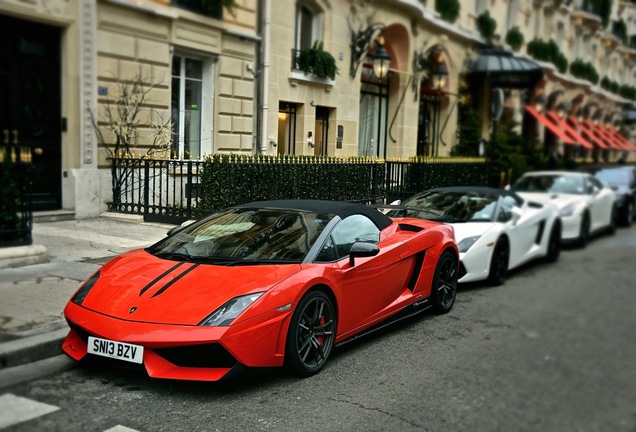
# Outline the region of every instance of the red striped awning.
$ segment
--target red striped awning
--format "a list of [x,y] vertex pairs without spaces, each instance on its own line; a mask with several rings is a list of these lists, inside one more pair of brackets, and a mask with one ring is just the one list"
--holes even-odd
[[597,136],[595,132],[587,127],[587,126],[584,122],[580,122],[573,116],[569,116],[569,120],[579,128],[582,132],[585,137],[586,137],[600,148],[605,149],[610,148],[601,138]]
[[560,139],[567,144],[577,144],[576,140],[568,135],[559,125],[555,123],[547,117],[539,113],[532,105],[527,105],[523,108],[530,114],[546,127]]
[[584,121],[587,127],[595,131],[603,140],[609,147],[620,150],[623,150],[623,146],[618,143],[610,136],[606,132],[604,127],[600,125],[594,125],[589,119]]
[[624,137],[621,133],[614,129],[608,128],[609,132],[622,144],[625,150],[630,151],[635,151],[636,149],[636,145],[635,145]]
[[587,148],[593,148],[593,145],[584,138],[573,128],[565,121],[559,118],[559,116],[553,111],[547,111],[547,117],[551,119],[555,123],[559,125],[566,133],[576,141],[576,144],[579,144]]

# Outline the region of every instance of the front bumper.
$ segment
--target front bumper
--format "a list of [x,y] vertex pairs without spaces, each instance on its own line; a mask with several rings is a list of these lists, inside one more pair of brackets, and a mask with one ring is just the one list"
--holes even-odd
[[[285,336],[290,313],[273,311],[255,319],[245,321],[233,326],[224,327],[182,326],[134,322],[109,317],[89,310],[70,302],[64,312],[71,329],[62,346],[63,351],[72,358],[78,361],[87,356],[88,335],[120,342],[144,346],[143,365],[149,376],[159,378],[206,381],[216,381],[225,377],[233,370],[241,366],[258,367],[271,367],[282,366],[284,359]],[[126,363],[118,360],[112,361]]]

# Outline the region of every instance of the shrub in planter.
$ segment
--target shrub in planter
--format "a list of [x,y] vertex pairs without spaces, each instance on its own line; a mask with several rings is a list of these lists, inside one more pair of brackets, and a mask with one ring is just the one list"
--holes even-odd
[[441,18],[446,21],[452,23],[456,21],[460,14],[461,6],[459,0],[435,0],[435,10],[440,13]]
[[485,39],[489,39],[495,34],[497,23],[490,15],[489,11],[486,11],[480,14],[477,18],[477,25],[480,33]]
[[330,53],[323,50],[323,42],[316,41],[311,48],[301,50],[299,56],[299,68],[307,74],[312,74],[318,78],[326,79],[324,78],[334,79],[337,72],[337,68],[335,58]]
[[515,51],[519,51],[519,49],[523,46],[524,40],[524,34],[520,31],[518,26],[515,26],[508,30],[505,38],[505,42]]

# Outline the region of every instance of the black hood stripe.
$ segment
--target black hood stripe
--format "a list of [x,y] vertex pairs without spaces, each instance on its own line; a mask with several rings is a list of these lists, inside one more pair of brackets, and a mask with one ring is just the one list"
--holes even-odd
[[200,265],[201,264],[194,264],[193,266],[186,270],[176,277],[171,281],[165,285],[154,294],[150,297],[152,298],[156,297],[164,292],[171,286],[183,277]]
[[179,267],[184,264],[186,263],[184,262],[179,262],[179,263],[175,265],[166,271],[156,278],[143,288],[141,290],[139,294],[139,296],[143,295],[144,293],[160,280]]

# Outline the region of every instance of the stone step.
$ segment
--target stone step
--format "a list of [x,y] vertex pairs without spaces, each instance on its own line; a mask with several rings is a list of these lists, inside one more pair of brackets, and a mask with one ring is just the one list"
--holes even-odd
[[75,212],[72,210],[54,210],[50,211],[41,211],[33,212],[33,222],[36,223],[49,222],[53,222],[67,220],[71,220],[75,219]]

